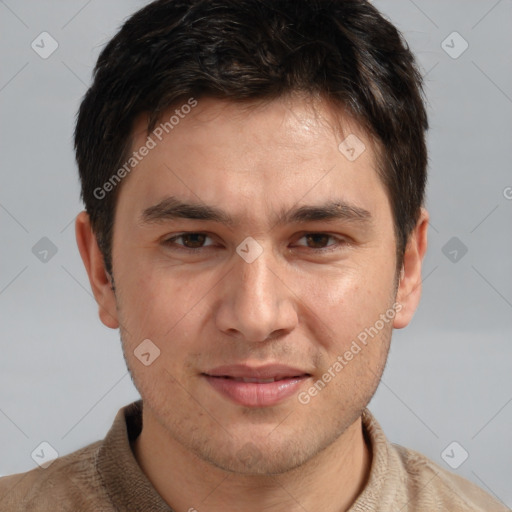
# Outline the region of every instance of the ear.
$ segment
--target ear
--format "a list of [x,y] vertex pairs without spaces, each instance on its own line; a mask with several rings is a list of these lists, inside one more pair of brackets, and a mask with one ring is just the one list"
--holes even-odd
[[427,247],[427,233],[429,217],[428,212],[422,207],[421,212],[416,226],[410,235],[404,255],[403,266],[400,275],[400,280],[397,292],[396,301],[402,308],[397,307],[393,325],[394,328],[398,329],[406,327],[410,322],[419,303],[421,294],[422,282],[422,263]]
[[90,284],[95,298],[99,306],[99,316],[102,323],[108,327],[115,329],[119,327],[119,324],[117,316],[116,301],[110,278],[106,271],[103,256],[98,246],[96,237],[92,229],[89,216],[86,211],[82,211],[78,215],[75,222],[75,232],[78,248],[89,278]]

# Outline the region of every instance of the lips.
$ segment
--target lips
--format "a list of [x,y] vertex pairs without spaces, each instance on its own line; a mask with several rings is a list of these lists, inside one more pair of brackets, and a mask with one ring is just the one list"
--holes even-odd
[[268,380],[269,382],[308,375],[309,373],[299,368],[284,365],[273,364],[257,367],[252,367],[248,365],[229,365],[217,367],[204,373],[213,377],[220,377],[238,379],[249,379]]
[[256,378],[246,377],[238,377],[223,376],[218,378],[225,378],[232,379],[239,382],[252,383],[258,383],[262,384],[274,382],[281,380],[283,380],[288,378],[290,377],[276,378],[260,379]]
[[202,374],[210,385],[220,394],[239,405],[247,407],[262,407],[275,405],[297,392],[303,384],[311,375],[302,369],[281,365],[268,365],[260,367],[251,367],[247,365],[233,365],[214,368]]

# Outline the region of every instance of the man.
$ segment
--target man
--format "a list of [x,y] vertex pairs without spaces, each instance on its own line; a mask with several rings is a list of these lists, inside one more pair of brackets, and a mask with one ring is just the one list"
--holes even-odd
[[420,299],[422,260],[426,250],[428,215],[423,206],[427,159],[425,133],[427,126],[420,77],[413,58],[396,29],[367,2],[359,0],[159,0],[131,17],[99,56],[93,83],[80,106],[75,135],[75,146],[86,210],[76,217],[77,241],[104,324],[120,331],[126,363],[142,399],[120,410],[106,438],[40,468],[0,479],[1,510],[166,511],[422,511],[501,511],[505,508],[473,484],[443,470],[421,454],[389,443],[367,407],[384,369],[393,329],[407,326]]

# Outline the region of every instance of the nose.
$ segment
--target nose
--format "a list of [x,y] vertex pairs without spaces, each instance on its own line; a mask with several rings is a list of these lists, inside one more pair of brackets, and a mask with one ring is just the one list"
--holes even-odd
[[234,266],[223,281],[219,301],[216,306],[215,317],[217,328],[225,334],[252,342],[261,342],[290,333],[298,323],[298,317],[294,302],[294,294],[287,285],[283,270],[269,250],[264,252],[257,259],[249,263],[235,254]]

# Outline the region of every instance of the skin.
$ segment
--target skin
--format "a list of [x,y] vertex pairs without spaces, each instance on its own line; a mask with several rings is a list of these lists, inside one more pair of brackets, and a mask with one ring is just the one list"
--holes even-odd
[[[361,414],[375,392],[386,362],[392,329],[406,327],[416,309],[421,293],[421,266],[427,243],[428,213],[423,209],[408,242],[399,284],[397,279],[393,217],[386,191],[375,170],[375,152],[371,141],[356,124],[321,99],[290,96],[262,104],[244,105],[205,97],[137,166],[122,182],[115,215],[112,259],[115,284],[114,293],[86,213],[79,214],[76,223],[77,241],[104,324],[120,331],[125,357],[135,384],[144,401],[143,429],[133,446],[135,458],[163,499],[176,511],[259,511],[347,510],[364,487],[372,459],[362,431]],[[255,366],[271,363],[289,364],[312,375],[299,390],[307,390],[346,352],[359,333],[376,322],[397,301],[400,311],[306,406],[295,395],[271,407],[242,407],[212,389],[201,373],[220,365],[243,363]],[[234,218],[233,226],[209,220],[171,219],[146,224],[141,221],[142,212],[168,196],[221,208]],[[371,213],[369,223],[341,219],[275,224],[275,215],[297,206],[323,204],[326,200],[344,201]],[[337,148],[350,132],[365,142],[366,150],[352,163]],[[150,339],[162,352],[149,367],[142,365],[133,352],[144,339]],[[256,260],[249,264],[236,253],[236,247],[249,235],[264,249]],[[146,142],[146,118],[141,117],[134,126],[134,151]],[[183,232],[207,233],[202,250],[196,238],[176,238],[171,246],[164,241]],[[305,237],[309,233],[326,233],[330,237]]]

